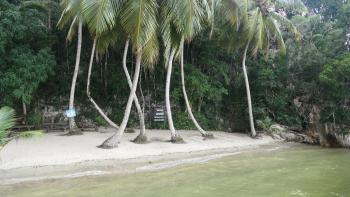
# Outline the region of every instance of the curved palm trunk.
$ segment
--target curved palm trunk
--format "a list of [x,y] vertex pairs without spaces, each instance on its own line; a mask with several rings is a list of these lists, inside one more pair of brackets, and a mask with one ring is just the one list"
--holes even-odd
[[[134,102],[136,107],[139,118],[140,124],[140,133],[133,141],[136,143],[145,143],[147,142],[147,138],[146,133],[144,116],[143,111],[141,108],[137,95],[135,94],[134,98]],[[130,89],[132,88],[132,83],[130,75],[128,71],[126,62],[129,45],[130,40],[128,39],[126,42],[123,57],[123,69],[127,79],[128,84]]]
[[192,121],[195,125],[198,130],[202,135],[203,137],[212,138],[213,136],[214,135],[210,133],[205,131],[198,123],[193,114],[192,111],[187,95],[186,89],[185,86],[184,66],[184,59],[183,55],[184,45],[184,41],[182,38],[181,45],[181,57],[180,64],[181,76],[182,90],[186,105],[187,110],[190,117]]
[[98,105],[91,96],[90,89],[90,84],[91,74],[92,70],[93,60],[95,56],[95,52],[96,44],[97,41],[95,37],[93,44],[90,60],[89,65],[88,73],[87,84],[86,91],[88,98],[90,101],[92,103],[99,113],[104,119],[107,123],[116,129],[117,129],[120,127],[116,124],[111,120],[108,117]]
[[[69,107],[70,110],[74,109],[74,102],[76,83],[79,70],[80,60],[81,53],[82,37],[82,21],[79,21],[78,30],[78,39],[77,50],[75,67],[72,81],[70,94]],[[75,121],[74,117],[70,117],[72,118],[69,118],[69,134],[74,134],[78,132],[75,130],[76,124],[75,126]]]
[[245,49],[243,59],[242,65],[244,76],[246,89],[247,95],[248,106],[249,116],[251,132],[252,137],[256,137],[256,133],[254,123],[254,121],[252,109],[252,104],[250,90],[249,81],[247,72],[246,67],[246,59],[247,53],[249,46],[249,42],[248,42]]
[[130,93],[126,107],[124,115],[123,120],[120,126],[119,131],[104,141],[99,147],[102,148],[113,148],[117,147],[120,140],[124,132],[127,125],[132,105],[135,95],[139,78],[141,64],[142,54],[142,49],[138,49],[136,58],[135,73],[134,71],[133,81]]
[[166,84],[165,97],[166,105],[166,109],[168,121],[169,128],[171,133],[171,140],[169,140],[173,143],[183,143],[183,140],[180,135],[176,132],[173,121],[172,116],[170,100],[170,86],[172,70],[173,61],[176,51],[174,48],[171,52],[169,59],[167,70]]

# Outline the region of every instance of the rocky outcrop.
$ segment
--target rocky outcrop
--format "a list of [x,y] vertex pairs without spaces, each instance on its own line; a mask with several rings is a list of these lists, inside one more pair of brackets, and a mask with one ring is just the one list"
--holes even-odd
[[325,123],[320,131],[320,144],[325,147],[343,147],[350,148],[350,128],[344,125],[339,125],[332,123]]
[[270,128],[270,133],[273,138],[287,141],[288,142],[295,142],[308,144],[319,145],[330,148],[335,148],[339,147],[350,148],[350,128],[347,128],[344,126],[335,125],[330,123],[326,123],[328,124],[319,125],[315,128],[311,130],[306,130],[305,134],[295,130],[293,128],[277,124],[273,124]]
[[300,97],[295,98],[293,102],[295,107],[296,107],[299,115],[302,119],[305,126],[303,133],[312,138],[317,140],[321,146],[333,148],[340,147],[350,148],[350,130],[349,126],[343,125],[337,125],[335,122],[331,123],[323,123],[321,120],[321,111],[320,107],[316,105],[311,102],[312,97],[308,96]]
[[319,140],[316,138],[311,137],[307,135],[292,130],[292,128],[289,128],[289,127],[277,124],[273,124],[270,128],[271,136],[276,139],[282,139],[288,142],[295,142],[309,144],[319,144]]

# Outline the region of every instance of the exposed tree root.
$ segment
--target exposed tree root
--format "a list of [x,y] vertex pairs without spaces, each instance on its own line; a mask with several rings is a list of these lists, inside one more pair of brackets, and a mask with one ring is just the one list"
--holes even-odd
[[138,135],[134,140],[131,141],[137,144],[145,144],[149,143],[148,139],[146,135],[140,135],[142,134]]
[[119,143],[117,137],[117,136],[115,133],[114,135],[105,140],[101,145],[97,146],[98,148],[105,149],[110,149],[117,148]]
[[206,139],[214,139],[214,135],[212,133],[206,132],[207,133],[202,133],[202,137],[204,137]]
[[179,135],[174,135],[176,136],[171,136],[170,142],[176,144],[184,144],[185,142],[181,136]]

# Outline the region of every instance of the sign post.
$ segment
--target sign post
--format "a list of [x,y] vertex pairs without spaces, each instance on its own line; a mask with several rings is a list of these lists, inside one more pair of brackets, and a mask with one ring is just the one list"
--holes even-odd
[[69,109],[65,111],[66,116],[69,118],[77,117],[76,116],[76,111],[73,107],[73,109]]

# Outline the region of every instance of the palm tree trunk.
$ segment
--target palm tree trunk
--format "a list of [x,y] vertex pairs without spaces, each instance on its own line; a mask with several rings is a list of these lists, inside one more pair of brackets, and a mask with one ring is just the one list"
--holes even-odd
[[26,104],[23,100],[22,102],[23,116],[24,120],[23,118],[23,123],[26,124],[27,124],[27,109]]
[[[78,39],[77,50],[75,67],[72,81],[70,94],[69,107],[70,110],[74,109],[74,102],[76,83],[79,70],[80,60],[81,53],[82,37],[82,21],[79,21],[78,30]],[[72,134],[76,133],[75,128],[74,129],[75,125],[74,117],[70,117],[69,120],[69,133]]]
[[168,121],[169,128],[171,133],[171,140],[169,140],[173,143],[183,143],[183,140],[180,135],[176,132],[173,121],[172,116],[170,100],[170,90],[171,78],[173,61],[176,51],[175,49],[172,49],[169,59],[167,70],[166,84],[165,97],[166,105],[166,109]]
[[[51,8],[48,8],[48,30],[51,31]],[[49,6],[50,6],[50,5],[49,4]]]
[[91,55],[90,59],[88,72],[87,83],[86,91],[88,98],[90,101],[92,103],[99,113],[104,119],[108,124],[116,129],[120,129],[118,128],[120,127],[111,120],[108,117],[98,105],[91,96],[90,89],[90,83],[92,68],[93,62],[95,55],[95,51],[97,39],[95,37],[93,44]]
[[[137,111],[139,117],[140,125],[140,133],[133,141],[136,143],[145,143],[147,142],[147,138],[146,133],[144,115],[143,110],[142,110],[137,96],[135,92],[134,101]],[[132,83],[130,75],[127,68],[127,64],[126,62],[129,45],[130,40],[128,39],[126,42],[123,57],[123,69],[127,79],[128,84],[130,89],[132,88]]]
[[184,66],[184,58],[183,54],[184,48],[184,40],[182,37],[181,44],[181,57],[180,64],[181,76],[182,90],[186,105],[187,111],[192,121],[195,125],[198,130],[202,135],[204,137],[212,138],[213,136],[211,133],[207,132],[199,125],[192,112],[192,111],[188,98],[185,86]]
[[251,134],[252,137],[256,137],[256,133],[254,123],[254,121],[252,109],[252,104],[250,90],[249,81],[246,66],[246,59],[247,53],[249,46],[250,42],[247,43],[247,44],[244,52],[242,65],[244,76],[246,89],[248,105],[249,117],[250,122]]
[[132,105],[135,95],[139,78],[142,56],[142,49],[138,49],[137,52],[135,70],[133,78],[132,85],[130,93],[126,107],[124,114],[123,120],[120,126],[119,131],[120,132],[117,132],[112,136],[104,141],[99,147],[102,148],[113,148],[117,147],[120,140],[124,132],[127,125]]

